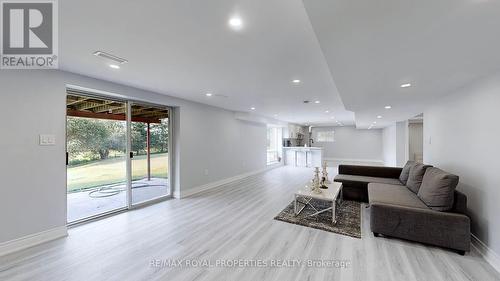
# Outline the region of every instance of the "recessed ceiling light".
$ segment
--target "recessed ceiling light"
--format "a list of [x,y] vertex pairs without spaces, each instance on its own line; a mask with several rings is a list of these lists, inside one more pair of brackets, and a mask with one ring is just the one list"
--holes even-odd
[[111,64],[108,66],[114,69],[120,69],[120,66],[115,64]]
[[213,94],[210,92],[209,92],[205,94],[207,97],[211,97]]
[[313,103],[318,104],[321,102],[318,100],[317,100]]
[[406,83],[404,84],[403,84],[399,87],[404,88],[411,87],[411,84],[410,83]]
[[326,110],[325,113],[329,113],[329,110]]
[[378,114],[377,119],[381,119],[382,117],[383,116],[379,115]]
[[253,110],[257,109],[254,107],[249,108],[252,110]]
[[378,122],[374,121],[373,120],[373,124],[376,124]]
[[243,25],[242,19],[239,17],[235,16],[231,18],[230,17],[228,24],[229,22],[229,26],[234,29],[237,30],[241,29]]
[[389,105],[385,106],[385,109],[389,109],[393,108]]
[[298,79],[294,79],[293,81],[292,79],[292,83],[297,84],[298,84],[302,81]]

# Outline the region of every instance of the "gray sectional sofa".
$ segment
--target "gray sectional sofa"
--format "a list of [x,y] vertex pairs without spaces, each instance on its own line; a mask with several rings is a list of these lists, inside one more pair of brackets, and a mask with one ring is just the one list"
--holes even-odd
[[467,206],[467,199],[465,195],[455,189],[458,183],[458,176],[448,173],[437,168],[409,161],[403,168],[344,165],[339,165],[339,173],[334,180],[343,183],[343,189],[344,199],[368,202],[370,207],[370,227],[375,236],[382,235],[410,240],[452,249],[463,255],[466,251],[470,251],[470,218],[465,214]]

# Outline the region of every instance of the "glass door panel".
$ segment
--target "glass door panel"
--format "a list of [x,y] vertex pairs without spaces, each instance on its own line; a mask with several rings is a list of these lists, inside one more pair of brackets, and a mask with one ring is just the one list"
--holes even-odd
[[131,130],[130,134],[131,142],[131,195],[132,205],[145,202],[170,195],[169,150],[169,112],[167,108],[134,103],[131,106]]
[[127,197],[126,150],[127,142],[126,121],[127,103],[113,100],[76,95],[68,93],[67,98],[67,134],[66,138],[67,156],[66,162],[67,166],[67,222],[73,222],[103,214],[115,210],[127,207]]

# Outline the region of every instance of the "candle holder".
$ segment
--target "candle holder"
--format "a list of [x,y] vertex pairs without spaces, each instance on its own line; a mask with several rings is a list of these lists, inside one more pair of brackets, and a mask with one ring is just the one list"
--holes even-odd
[[312,187],[312,191],[315,193],[321,193],[320,185],[321,187],[321,185],[319,173],[320,173],[319,168],[320,167],[315,167],[313,182]]
[[331,182],[328,178],[327,165],[327,161],[324,161],[322,167],[322,175],[325,180],[324,179],[324,184],[330,184]]

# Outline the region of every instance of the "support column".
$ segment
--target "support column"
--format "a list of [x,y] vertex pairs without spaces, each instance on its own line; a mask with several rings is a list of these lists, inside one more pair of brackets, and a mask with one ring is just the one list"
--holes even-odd
[[151,141],[150,136],[150,123],[147,123],[147,169],[148,181],[152,180],[151,179],[151,165],[150,148],[151,144],[150,146]]

